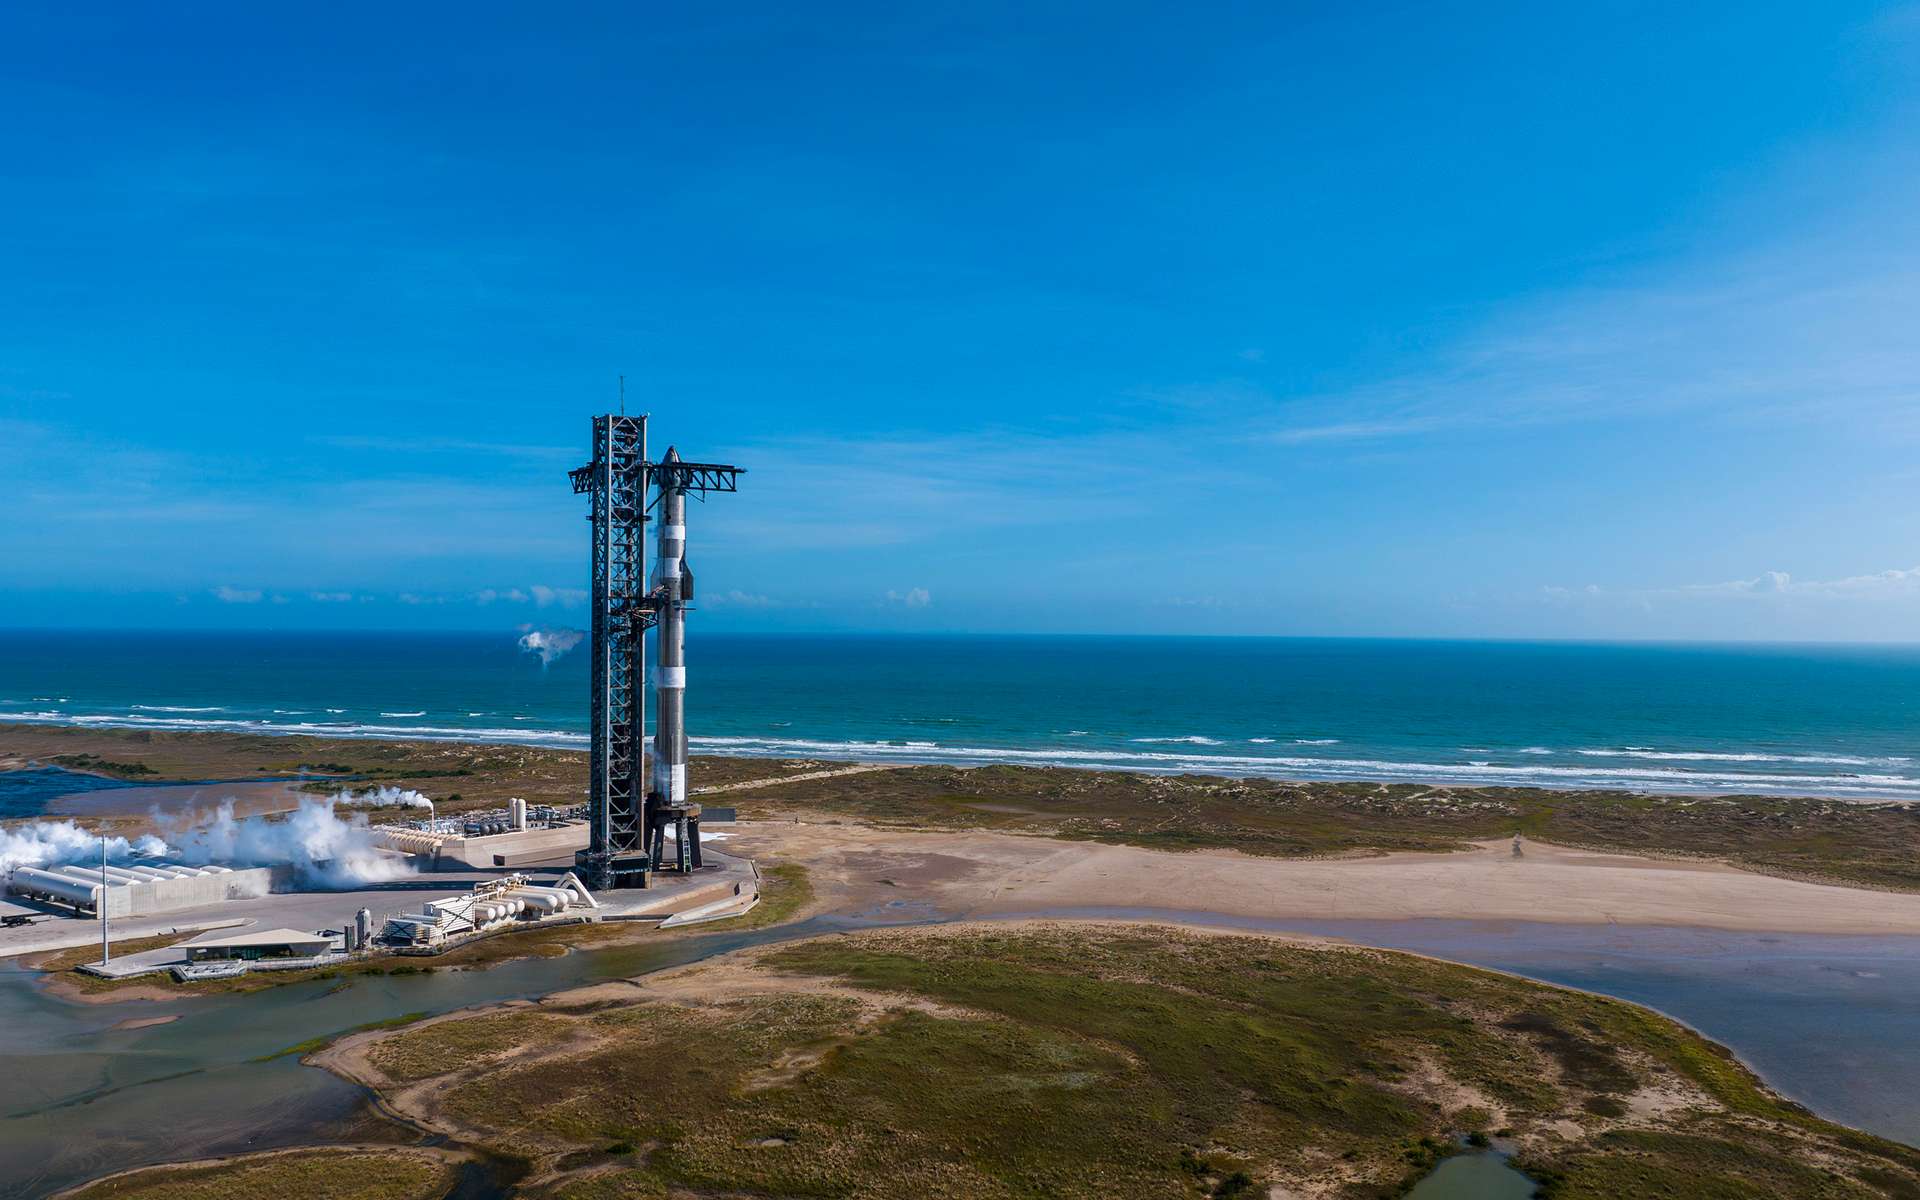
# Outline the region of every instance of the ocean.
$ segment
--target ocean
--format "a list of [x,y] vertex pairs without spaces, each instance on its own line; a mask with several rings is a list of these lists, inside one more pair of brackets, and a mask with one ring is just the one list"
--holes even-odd
[[[1920,647],[1668,645],[1321,639],[703,634],[696,627],[689,644],[689,717],[695,753],[968,764],[1003,763],[1293,778],[1824,796],[1853,800],[1920,799]],[[13,632],[0,632],[0,721],[163,729],[306,733],[342,737],[415,737],[584,748],[589,670],[584,647],[547,665],[518,647],[518,634]]]

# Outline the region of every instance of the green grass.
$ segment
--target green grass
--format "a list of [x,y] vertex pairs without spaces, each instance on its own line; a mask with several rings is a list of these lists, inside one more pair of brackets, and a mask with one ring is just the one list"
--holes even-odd
[[[362,786],[375,782],[419,789],[434,799],[444,813],[503,806],[509,797],[564,806],[585,801],[588,764],[584,753],[544,748],[395,740],[343,740],[298,735],[276,736],[208,731],[162,731],[0,724],[0,758],[46,761],[153,783],[213,779],[239,780],[315,773],[360,776]],[[695,771],[700,784],[779,775],[786,764],[750,759],[703,759]],[[313,780],[302,789],[326,795],[342,786],[339,780]],[[144,806],[124,816],[133,820],[144,814]]]
[[451,1168],[439,1161],[405,1151],[323,1150],[264,1155],[197,1167],[157,1167],[93,1184],[69,1194],[75,1200],[256,1200],[260,1197],[298,1197],[302,1200],[430,1200],[445,1195],[455,1176]]
[[[449,1063],[489,1064],[527,1042],[541,1041],[565,1035],[572,1026],[564,1020],[529,1011],[512,1011],[427,1025],[401,1039],[388,1039],[377,1044],[370,1055],[375,1066],[391,1080],[410,1082],[443,1073]],[[416,1014],[387,1026],[406,1025],[419,1018]]]
[[423,1011],[416,1011],[365,1023],[332,1033],[311,1038],[251,1060],[257,1062],[266,1062],[292,1056],[304,1056],[321,1050],[340,1038],[357,1033],[380,1029],[393,1029],[410,1025],[425,1018],[428,1014]]
[[[1624,1003],[1407,955],[1148,929],[999,927],[877,932],[813,940],[758,952],[765,969],[856,988],[734,996],[717,984],[709,1001],[485,1014],[392,1033],[377,1044],[372,1061],[401,1085],[453,1074],[444,1111],[496,1149],[609,1168],[556,1191],[566,1197],[662,1196],[673,1192],[855,1198],[893,1195],[902,1179],[928,1197],[1172,1197],[1262,1195],[1267,1187],[1351,1175],[1339,1196],[1395,1197],[1470,1133],[1512,1129],[1551,1197],[1643,1195],[1850,1198],[1920,1187],[1920,1153],[1826,1123],[1774,1097],[1720,1050],[1670,1021]],[[1695,1090],[1695,1103],[1649,1128],[1616,1120],[1648,1085]],[[1542,1135],[1569,1122],[1579,1131],[1571,1141]],[[1737,1161],[1739,1190],[1715,1182]]]
[[1672,1196],[1700,1200],[1743,1200],[1757,1196],[1788,1196],[1816,1200],[1870,1200],[1877,1197],[1920,1197],[1920,1187],[1909,1172],[1870,1169],[1845,1172],[1824,1167],[1794,1150],[1735,1127],[1722,1126],[1705,1133],[1631,1130],[1610,1133],[1596,1139],[1592,1145],[1566,1155],[1560,1167],[1536,1167],[1543,1195],[1550,1200],[1615,1200],[1619,1197]]
[[154,776],[158,773],[142,762],[122,762],[104,759],[91,753],[55,755],[51,761],[56,764],[73,770],[123,778],[138,778]]
[[713,928],[732,930],[760,928],[781,923],[792,919],[814,902],[815,893],[808,870],[802,863],[786,862],[760,868],[760,902],[741,918],[729,920]]
[[1434,787],[1407,784],[1313,783],[1006,766],[968,768],[925,766],[775,786],[739,794],[736,801],[747,818],[841,816],[874,823],[1028,833],[1176,851],[1217,848],[1284,857],[1457,850],[1469,842],[1523,835],[1544,841],[1618,851],[1716,858],[1769,873],[1904,890],[1920,890],[1920,807],[1784,797],[1679,797],[1596,790],[1559,792],[1539,789]]

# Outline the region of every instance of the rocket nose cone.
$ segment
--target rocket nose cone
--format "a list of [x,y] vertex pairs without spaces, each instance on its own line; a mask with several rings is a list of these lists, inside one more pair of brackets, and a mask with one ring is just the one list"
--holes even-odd
[[681,460],[675,447],[670,446],[663,461],[676,462]]

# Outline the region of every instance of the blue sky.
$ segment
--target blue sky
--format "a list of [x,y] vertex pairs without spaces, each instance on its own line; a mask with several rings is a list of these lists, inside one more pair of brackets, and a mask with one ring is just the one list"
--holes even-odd
[[1802,4],[953,6],[945,15],[871,6],[286,6],[13,4],[0,19],[0,625],[475,628],[584,623],[585,507],[565,483],[617,381],[684,454],[749,466],[743,490],[691,514],[708,628],[1920,640],[1920,5]]

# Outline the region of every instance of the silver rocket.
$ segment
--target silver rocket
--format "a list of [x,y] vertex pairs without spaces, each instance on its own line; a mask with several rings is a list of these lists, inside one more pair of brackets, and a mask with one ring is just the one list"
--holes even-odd
[[[656,717],[653,764],[653,789],[665,809],[681,809],[687,802],[686,772],[688,755],[684,708],[686,677],[684,653],[686,604],[690,597],[690,578],[685,568],[686,529],[685,524],[686,493],[671,470],[660,474],[656,552],[653,588],[660,601],[653,683],[656,695]],[[669,448],[662,464],[680,462],[676,449]]]

